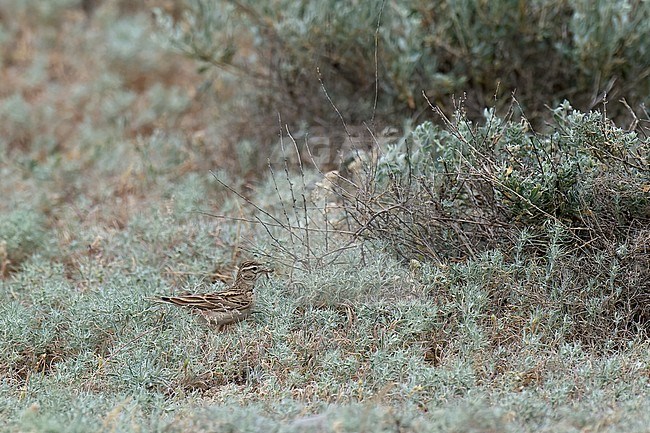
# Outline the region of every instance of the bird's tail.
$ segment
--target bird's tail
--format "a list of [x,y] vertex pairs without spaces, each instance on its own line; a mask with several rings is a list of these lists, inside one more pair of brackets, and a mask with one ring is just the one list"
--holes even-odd
[[151,298],[149,299],[154,302],[161,303],[171,304],[179,306],[197,308],[201,309],[206,308],[211,306],[212,304],[206,302],[205,297],[201,295],[197,295],[187,294],[188,295],[172,296],[162,296]]
[[145,298],[147,301],[157,303],[169,303],[174,304],[173,299],[172,301],[173,298],[165,296],[155,296],[153,297],[149,297]]

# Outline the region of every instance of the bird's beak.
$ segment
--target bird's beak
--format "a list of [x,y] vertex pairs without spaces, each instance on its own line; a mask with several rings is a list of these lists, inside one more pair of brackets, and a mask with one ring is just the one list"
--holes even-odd
[[273,273],[274,271],[274,269],[266,267],[265,267],[260,271],[268,275],[269,274]]

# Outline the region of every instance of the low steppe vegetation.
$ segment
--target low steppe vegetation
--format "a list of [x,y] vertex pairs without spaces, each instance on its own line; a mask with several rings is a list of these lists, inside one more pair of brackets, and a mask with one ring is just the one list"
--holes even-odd
[[[4,432],[165,431],[325,432],[540,431],[647,432],[650,421],[650,142],[648,134],[650,7],[646,2],[507,2],[417,2],[207,2],[55,0],[0,3],[0,421]],[[151,303],[150,297],[173,292],[221,290],[228,284],[238,261],[254,256],[276,268],[275,274],[259,283],[254,317],[217,334],[185,311]]]

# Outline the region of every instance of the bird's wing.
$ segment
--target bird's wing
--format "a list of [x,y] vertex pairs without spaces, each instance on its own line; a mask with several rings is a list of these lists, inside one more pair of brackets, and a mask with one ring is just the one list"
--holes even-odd
[[253,299],[245,292],[233,291],[226,291],[212,294],[202,294],[186,295],[171,297],[160,297],[159,301],[185,307],[193,308],[202,310],[217,311],[221,311],[225,312],[250,308]]

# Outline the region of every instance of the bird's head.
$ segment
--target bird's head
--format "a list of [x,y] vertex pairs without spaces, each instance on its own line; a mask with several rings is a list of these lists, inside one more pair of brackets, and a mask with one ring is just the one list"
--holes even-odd
[[237,276],[237,280],[241,281],[245,281],[251,283],[255,282],[260,275],[272,273],[273,269],[269,268],[258,262],[253,260],[249,260],[241,263],[239,267]]

